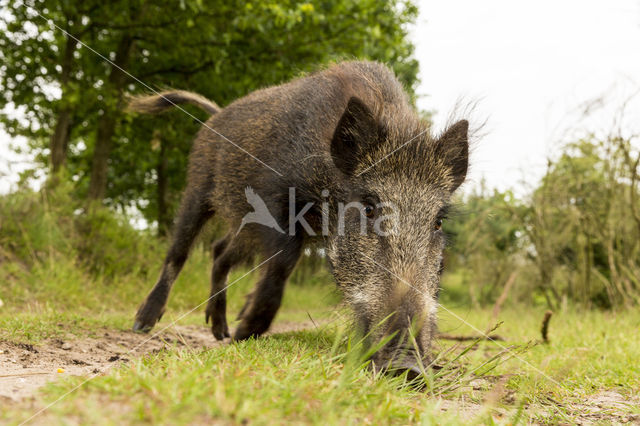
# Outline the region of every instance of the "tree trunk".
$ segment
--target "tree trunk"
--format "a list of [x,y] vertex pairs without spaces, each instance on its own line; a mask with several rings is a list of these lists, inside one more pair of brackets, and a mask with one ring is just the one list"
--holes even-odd
[[106,110],[98,123],[98,127],[95,147],[93,153],[88,198],[92,200],[101,200],[105,197],[107,182],[108,160],[111,151],[112,139],[115,133],[115,128],[117,121],[117,116],[115,111]]
[[51,166],[53,174],[56,174],[65,165],[66,161],[69,138],[71,123],[71,112],[68,107],[63,107],[59,112],[54,132],[52,135],[50,143],[51,159]]
[[98,120],[96,140],[93,154],[88,196],[90,200],[102,200],[105,196],[107,184],[108,161],[112,146],[112,142],[122,107],[123,92],[128,76],[120,69],[126,69],[130,61],[133,42],[132,36],[128,34],[123,36],[119,43],[116,53],[115,60],[111,67],[107,89],[110,93],[106,100],[103,114]]
[[50,146],[51,166],[53,174],[57,173],[64,166],[66,162],[72,118],[72,111],[67,99],[69,95],[69,83],[71,76],[73,64],[73,55],[76,49],[77,45],[76,41],[71,37],[67,35],[61,66],[62,67],[60,79],[61,88],[62,88],[61,104],[56,122],[55,128],[50,140]]

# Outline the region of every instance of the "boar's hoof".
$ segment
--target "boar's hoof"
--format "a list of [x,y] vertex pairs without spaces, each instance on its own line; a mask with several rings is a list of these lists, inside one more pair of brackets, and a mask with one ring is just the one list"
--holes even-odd
[[245,331],[236,331],[232,339],[234,342],[246,340],[252,337],[256,338],[260,335],[258,333],[254,333]]
[[208,323],[211,319],[211,327],[212,333],[217,340],[222,340],[225,338],[230,337],[230,333],[228,327],[226,316],[224,309],[217,309],[215,303],[211,300],[210,300],[206,309],[205,316],[205,322]]
[[224,339],[230,337],[230,333],[227,325],[213,324],[212,327],[212,332],[215,338],[219,341]]
[[262,334],[268,329],[269,323],[264,323],[260,322],[252,324],[245,320],[243,320],[238,327],[235,332],[233,337],[233,341],[240,341],[248,339],[252,337],[257,338]]
[[[227,323],[225,318],[214,320],[212,317],[212,323],[211,327],[212,333],[217,340],[222,340],[225,338],[230,337],[230,334]],[[208,317],[207,320],[208,323]]]
[[136,320],[133,325],[132,330],[135,332],[144,333],[148,333],[152,328],[152,326],[144,326],[142,322]]
[[135,332],[144,333],[148,333],[162,317],[165,308],[161,308],[159,311],[153,307],[149,308],[147,304],[144,304],[138,311],[132,330]]

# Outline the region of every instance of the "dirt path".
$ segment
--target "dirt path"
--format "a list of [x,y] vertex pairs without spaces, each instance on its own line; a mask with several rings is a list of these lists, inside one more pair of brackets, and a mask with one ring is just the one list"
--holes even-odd
[[[193,325],[185,326],[175,325],[159,333],[141,334],[125,331],[105,329],[98,332],[99,338],[86,338],[62,340],[58,339],[50,340],[38,345],[6,342],[0,341],[0,398],[6,398],[16,401],[33,396],[36,391],[48,382],[58,380],[70,375],[84,376],[88,377],[95,374],[103,374],[121,362],[155,352],[167,347],[188,347],[194,349],[213,348],[226,343],[216,341],[206,327]],[[313,326],[311,322],[295,323],[275,323],[269,334],[274,334],[305,329]]]

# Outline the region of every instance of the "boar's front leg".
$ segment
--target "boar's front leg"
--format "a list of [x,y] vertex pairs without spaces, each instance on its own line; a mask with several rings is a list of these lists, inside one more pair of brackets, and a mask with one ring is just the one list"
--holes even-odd
[[138,310],[133,328],[134,331],[147,332],[151,330],[158,320],[162,317],[171,288],[187,258],[191,245],[205,223],[214,214],[207,200],[199,193],[192,191],[186,193],[183,199],[180,212],[174,230],[171,246],[165,259],[160,278]]
[[272,258],[264,265],[265,270],[260,280],[241,311],[241,321],[233,336],[233,340],[243,340],[253,336],[257,337],[268,329],[280,306],[286,281],[293,269],[300,255],[304,239],[300,236],[276,235],[272,234],[268,249],[264,254],[265,259]]
[[240,237],[234,237],[230,234],[222,239],[215,242],[213,246],[214,264],[212,269],[211,282],[211,291],[206,310],[206,320],[207,324],[211,318],[212,333],[217,340],[221,340],[226,337],[230,337],[226,316],[226,283],[228,274],[232,268],[242,261],[248,256],[242,243]]

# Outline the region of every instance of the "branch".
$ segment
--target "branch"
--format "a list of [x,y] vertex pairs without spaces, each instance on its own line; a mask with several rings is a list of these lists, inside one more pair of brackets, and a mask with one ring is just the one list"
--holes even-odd
[[472,336],[464,335],[451,335],[449,334],[437,333],[436,338],[445,340],[462,341],[484,340],[495,341],[505,341],[505,339],[499,335]]
[[164,74],[168,74],[172,73],[185,75],[186,76],[190,76],[199,72],[208,67],[212,66],[214,63],[213,59],[203,63],[192,68],[187,68],[175,66],[168,67],[168,68],[153,70],[139,75],[139,79],[144,79],[155,75]]
[[553,314],[553,312],[549,310],[547,310],[544,315],[544,316],[541,329],[542,339],[544,343],[549,343],[548,334],[548,328],[550,320]]

